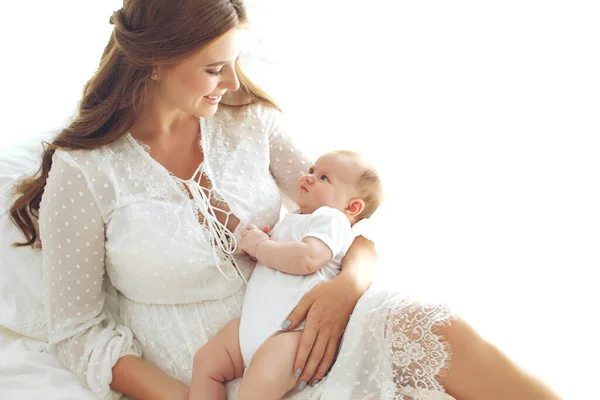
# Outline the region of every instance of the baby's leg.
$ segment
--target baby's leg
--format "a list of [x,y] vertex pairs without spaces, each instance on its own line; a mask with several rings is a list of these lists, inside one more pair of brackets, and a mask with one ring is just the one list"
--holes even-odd
[[254,355],[241,382],[238,396],[238,400],[279,400],[289,391],[294,388],[297,379],[294,375],[292,370],[302,332],[298,331],[292,332],[284,332],[270,338],[261,345]]
[[244,370],[242,357],[239,345],[239,318],[229,322],[217,335],[198,350],[194,358],[192,382],[190,390],[190,400],[226,400],[225,383],[243,375]]

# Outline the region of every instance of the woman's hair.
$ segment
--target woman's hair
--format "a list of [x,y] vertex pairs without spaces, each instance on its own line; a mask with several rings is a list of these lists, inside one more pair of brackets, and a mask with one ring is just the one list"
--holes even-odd
[[336,150],[331,153],[348,157],[353,159],[363,166],[362,170],[355,184],[355,186],[358,192],[358,197],[363,200],[365,204],[365,208],[357,217],[357,221],[365,218],[369,218],[374,213],[384,200],[384,193],[382,180],[376,170],[361,153],[350,150]]
[[[231,29],[247,22],[246,10],[241,0],[128,0],[124,0],[124,7],[114,13],[110,21],[114,25],[114,29],[102,56],[99,67],[90,80],[86,83],[76,116],[69,125],[58,134],[51,143],[44,142],[41,166],[35,174],[16,185],[14,192],[16,199],[10,209],[11,219],[24,234],[26,241],[13,246],[32,246],[37,243],[38,233],[34,219],[39,218],[39,208],[54,153],[57,149],[73,150],[80,149],[94,149],[111,144],[122,138],[138,117],[153,83],[151,76],[154,68],[159,66],[167,68],[174,65],[210,43]],[[242,106],[259,100],[277,107],[273,100],[248,79],[236,61],[235,68],[240,84],[240,93],[247,100]]]

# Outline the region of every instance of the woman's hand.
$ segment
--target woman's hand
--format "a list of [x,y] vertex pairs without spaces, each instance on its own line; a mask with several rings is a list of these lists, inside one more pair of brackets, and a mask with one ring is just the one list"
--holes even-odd
[[299,345],[293,370],[298,379],[297,384],[299,389],[303,389],[307,384],[312,385],[323,378],[327,373],[335,360],[340,342],[356,303],[364,291],[346,276],[339,275],[336,279],[322,283],[307,293],[292,313],[282,328],[289,330],[293,329],[306,319],[306,323]]

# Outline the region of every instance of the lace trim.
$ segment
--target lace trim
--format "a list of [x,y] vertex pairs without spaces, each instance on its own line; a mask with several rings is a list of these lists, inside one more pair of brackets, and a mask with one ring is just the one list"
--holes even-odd
[[[152,150],[151,146],[141,140],[134,137],[128,132],[127,134],[140,146],[149,157],[169,174],[173,178],[178,181],[185,181],[174,174],[168,169],[161,164],[152,157]],[[204,156],[204,149],[202,145],[202,140],[199,134],[197,144],[201,149]],[[187,179],[193,179],[193,178],[197,172],[197,169],[192,178]],[[203,160],[198,168],[205,162]]]
[[[172,178],[179,188],[181,192],[187,195],[187,191],[186,187],[183,183],[194,179],[195,176],[200,168],[207,168],[209,163],[206,160],[207,154],[206,147],[202,138],[202,131],[204,130],[206,135],[208,135],[208,131],[206,124],[202,124],[202,128],[200,133],[198,136],[197,144],[202,151],[204,158],[190,179],[185,180],[178,177],[152,157],[151,150],[151,146],[139,139],[135,138],[128,132],[127,135],[141,147],[147,155],[147,156],[153,164],[158,164],[158,166],[168,173],[168,175]],[[224,206],[229,208],[227,203],[221,194],[214,188],[215,186],[211,178],[207,172],[203,175],[207,180],[211,189],[206,189],[212,192],[212,199],[220,206]]]
[[435,331],[451,322],[453,318],[448,307],[441,305],[424,305],[408,298],[401,299],[394,298],[383,303],[376,315],[371,316],[373,323],[369,325],[369,343],[377,344],[381,355],[372,375],[372,384],[380,387],[385,399],[406,400],[447,399],[452,397],[447,395],[441,383],[450,366],[451,352],[449,344],[439,335]]
[[[134,140],[138,143],[139,146],[143,148],[146,153],[151,156],[151,146],[138,139],[133,137],[130,133],[128,133],[132,138]],[[170,172],[170,171],[168,172],[172,175]]]

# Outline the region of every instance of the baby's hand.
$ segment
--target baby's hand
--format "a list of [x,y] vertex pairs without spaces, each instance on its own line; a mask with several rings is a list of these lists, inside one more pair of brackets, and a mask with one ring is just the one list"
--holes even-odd
[[252,258],[256,258],[256,254],[258,246],[262,241],[269,240],[270,238],[268,234],[269,228],[265,226],[264,231],[259,229],[254,225],[251,224],[247,226],[246,230],[242,232],[242,237],[241,241],[239,245],[239,249],[243,252],[249,254]]

